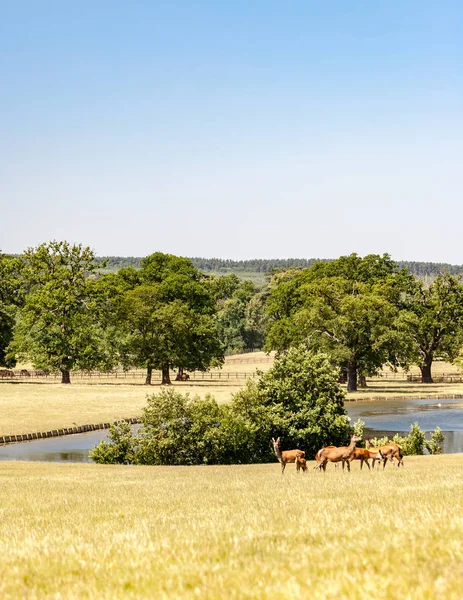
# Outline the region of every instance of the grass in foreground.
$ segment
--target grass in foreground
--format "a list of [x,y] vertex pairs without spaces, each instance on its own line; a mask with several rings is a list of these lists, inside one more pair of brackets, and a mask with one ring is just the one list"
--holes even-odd
[[133,467],[31,463],[1,463],[0,511],[0,597],[5,598],[86,598],[90,599],[161,598],[337,599],[460,598],[463,573],[463,455],[406,458],[405,470],[390,467],[371,474],[355,463],[350,476],[329,466],[325,474],[312,472],[298,477],[290,466],[282,479],[279,464],[229,467]]

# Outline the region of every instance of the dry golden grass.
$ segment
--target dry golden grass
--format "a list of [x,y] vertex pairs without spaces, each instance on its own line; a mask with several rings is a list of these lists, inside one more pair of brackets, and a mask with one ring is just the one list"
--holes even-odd
[[312,472],[298,476],[290,467],[282,479],[279,464],[223,467],[134,467],[33,463],[1,463],[0,509],[0,598],[5,599],[137,599],[141,598],[180,599],[352,599],[361,600],[441,598],[447,600],[462,598],[463,562],[463,456],[457,455],[405,458],[405,469],[390,468],[370,473],[355,463],[350,475],[329,465],[326,474]]
[[[91,385],[73,384],[69,385],[42,383],[12,383],[0,382],[0,435],[20,434],[81,425],[91,423],[110,422],[123,418],[140,416],[142,408],[146,405],[146,396],[161,390],[160,384],[149,387],[142,385],[109,385],[97,384]],[[240,385],[228,385],[216,383],[209,384],[205,383],[192,384],[179,382],[174,385],[182,391],[203,396],[208,393],[213,394],[219,402],[229,401],[232,393],[240,389]]]

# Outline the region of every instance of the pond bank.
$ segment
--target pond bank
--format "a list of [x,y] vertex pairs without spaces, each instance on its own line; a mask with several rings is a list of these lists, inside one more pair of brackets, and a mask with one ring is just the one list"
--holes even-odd
[[109,429],[114,424],[125,422],[132,424],[136,424],[140,422],[140,420],[137,416],[132,418],[128,418],[120,419],[111,423],[109,422],[94,424],[89,424],[67,428],[54,429],[42,432],[37,432],[22,434],[0,436],[0,445],[5,445],[13,443],[24,442],[49,438],[66,436],[76,434],[80,434],[98,430]]
[[435,393],[433,394],[425,395],[421,394],[418,396],[405,395],[383,396],[360,396],[353,398],[346,398],[344,402],[363,402],[398,401],[428,400],[443,399],[447,400],[454,399],[463,399],[463,393],[453,394],[447,394]]

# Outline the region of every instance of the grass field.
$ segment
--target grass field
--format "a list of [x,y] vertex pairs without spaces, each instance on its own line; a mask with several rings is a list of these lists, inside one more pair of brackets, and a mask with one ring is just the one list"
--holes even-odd
[[133,467],[40,463],[0,463],[0,598],[5,599],[27,598],[96,599],[141,598],[276,599],[453,599],[462,598],[463,562],[463,455],[423,457],[405,457],[405,469],[388,468],[370,473],[355,463],[350,475],[330,466],[325,474],[312,472],[298,477],[291,465],[282,479],[278,464],[246,466],[202,467]]
[[[123,379],[113,380],[82,380],[75,378],[72,385],[61,385],[58,380],[46,380],[0,381],[0,435],[13,435],[115,420],[123,418],[139,416],[146,403],[146,394],[159,392],[160,384],[144,387],[142,378],[132,381]],[[273,359],[262,352],[228,357],[222,371],[224,376],[230,374],[230,379],[183,382],[175,382],[174,386],[181,391],[202,396],[210,393],[220,402],[227,402],[244,385],[245,379],[239,375],[253,373],[257,369],[264,371],[271,367]],[[463,384],[423,384],[409,382],[403,379],[391,379],[381,378],[368,381],[368,387],[347,395],[350,400],[374,398],[441,396],[452,394],[463,394]],[[444,363],[435,363],[435,373],[455,372],[455,367]]]

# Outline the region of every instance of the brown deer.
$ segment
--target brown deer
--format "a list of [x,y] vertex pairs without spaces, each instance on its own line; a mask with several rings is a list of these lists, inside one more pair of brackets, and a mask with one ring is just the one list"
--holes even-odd
[[293,450],[281,451],[279,444],[280,444],[280,437],[278,437],[276,441],[273,437],[272,442],[275,454],[277,458],[281,464],[282,474],[283,474],[287,463],[296,463],[297,472],[299,470],[299,459],[305,459],[305,452],[298,449]]
[[383,470],[385,467],[385,465],[388,459],[393,463],[393,458],[396,458],[398,462],[398,468],[400,465],[404,466],[403,457],[400,446],[394,442],[383,445],[378,448],[373,448],[370,440],[366,440],[366,447],[371,451],[376,451],[380,450],[381,452],[382,459],[378,458],[373,458],[372,465],[374,469],[374,464],[377,459],[378,461],[383,460]]
[[355,449],[356,443],[363,439],[355,434],[352,434],[349,446],[337,447],[331,446],[325,447],[319,450],[316,455],[317,464],[315,468],[326,471],[326,465],[328,461],[335,463],[342,462],[343,468],[345,463],[347,465],[347,469],[350,473],[350,462],[349,460]]
[[[360,460],[360,470],[362,470],[364,461],[370,471],[370,467],[369,460],[371,457],[368,449],[364,448],[355,448],[349,459],[347,459],[350,463],[354,460]],[[344,467],[344,460],[343,465]]]
[[296,468],[298,473],[299,473],[301,468],[304,473],[308,470],[306,459],[301,457],[297,457],[296,460]]
[[372,459],[373,466],[375,460],[384,460],[384,456],[381,451],[381,449],[365,448],[355,448],[354,451],[348,461],[351,462],[354,460],[360,460],[360,470],[362,470],[363,464],[365,462],[370,471],[369,459]]

